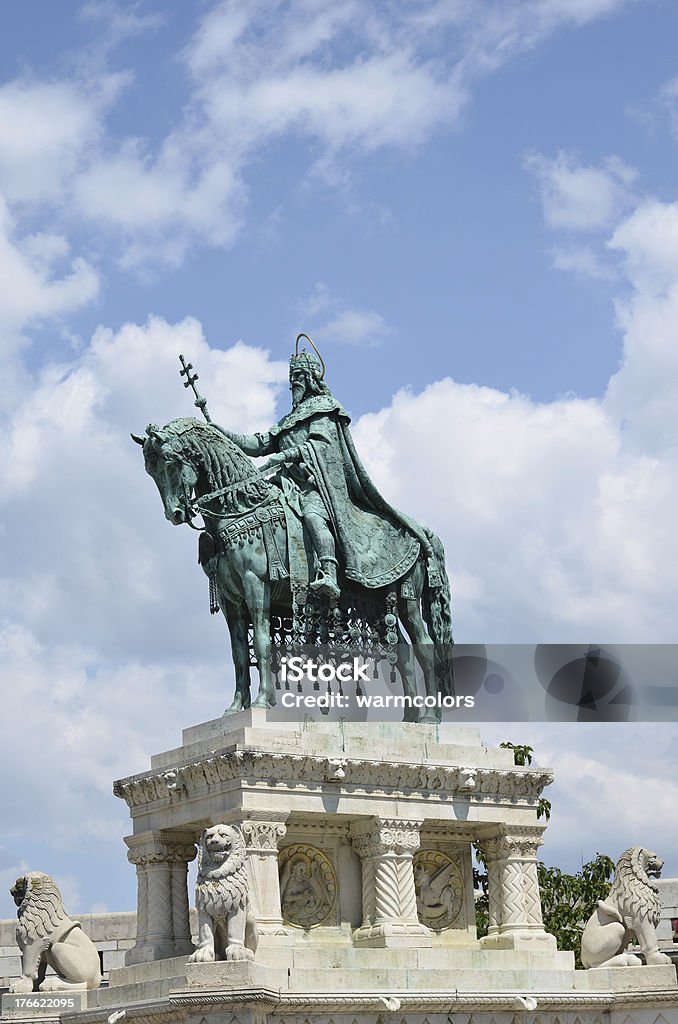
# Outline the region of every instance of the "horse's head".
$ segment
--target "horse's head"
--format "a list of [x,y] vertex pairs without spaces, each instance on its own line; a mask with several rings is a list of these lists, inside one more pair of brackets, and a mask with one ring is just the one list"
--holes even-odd
[[161,429],[152,424],[147,427],[145,437],[132,435],[133,440],[142,445],[146,470],[156,483],[163,503],[165,517],[174,525],[180,525],[190,521],[189,509],[194,490],[198,480],[198,470],[188,456],[182,436],[192,429],[193,420],[174,420]]

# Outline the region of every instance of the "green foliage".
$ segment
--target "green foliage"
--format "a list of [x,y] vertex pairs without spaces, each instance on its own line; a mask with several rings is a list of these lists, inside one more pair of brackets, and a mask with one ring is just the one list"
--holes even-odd
[[[533,749],[530,745],[514,744],[509,741],[505,741],[499,744],[500,748],[509,749],[513,750],[515,766],[529,766],[532,762]],[[547,821],[550,819],[552,806],[550,801],[545,797],[541,797],[538,802],[537,807],[537,818],[543,818]]]
[[564,873],[558,868],[547,868],[542,863],[538,863],[538,873],[541,895],[544,924],[547,931],[555,935],[559,948],[575,950],[577,967],[581,967],[579,952],[582,931],[584,926],[596,908],[599,900],[606,898],[614,871],[614,861],[606,855],[597,853],[595,859],[584,863],[580,871],[573,875]]
[[550,819],[552,806],[551,801],[544,797],[541,797],[538,802],[537,807],[537,819],[544,817],[547,822]]
[[509,741],[505,741],[499,744],[500,748],[509,749],[513,750],[514,754],[514,763],[519,766],[529,766],[532,762],[533,747],[527,745],[516,745]]

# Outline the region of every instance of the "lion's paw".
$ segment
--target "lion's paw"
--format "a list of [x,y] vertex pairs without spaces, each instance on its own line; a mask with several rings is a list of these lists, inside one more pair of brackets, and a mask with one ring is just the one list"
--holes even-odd
[[56,977],[50,977],[45,979],[39,987],[40,992],[50,992],[57,991],[64,986],[60,979]]
[[215,952],[213,946],[199,946],[189,957],[187,963],[198,963],[215,962]]
[[670,964],[673,962],[670,956],[659,951],[654,952],[646,955],[646,963],[649,965],[659,965]]
[[21,994],[33,992],[33,980],[25,975],[10,984],[9,992],[13,994]]
[[86,990],[86,985],[84,982],[80,983],[71,982],[58,976],[48,976],[39,987],[40,992],[58,992],[68,990]]
[[243,946],[233,945],[228,945],[224,952],[224,958],[227,960],[235,960],[252,959],[253,957],[252,951]]

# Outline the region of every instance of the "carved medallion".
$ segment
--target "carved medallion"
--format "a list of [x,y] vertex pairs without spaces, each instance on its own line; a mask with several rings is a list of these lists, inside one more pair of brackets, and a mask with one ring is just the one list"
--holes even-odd
[[462,872],[459,864],[443,852],[435,850],[420,850],[414,855],[413,864],[418,917],[423,924],[435,931],[441,931],[452,926],[460,916],[464,899],[464,885]]
[[279,856],[281,904],[283,920],[287,924],[306,929],[326,923],[334,923],[337,894],[337,883],[334,869],[329,859],[321,850],[306,844],[296,844],[282,848]]

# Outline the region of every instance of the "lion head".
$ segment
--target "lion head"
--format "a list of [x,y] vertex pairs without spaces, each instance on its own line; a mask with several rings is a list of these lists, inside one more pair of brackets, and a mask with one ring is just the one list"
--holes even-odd
[[30,872],[17,879],[10,892],[17,907],[18,922],[16,932],[17,942],[22,952],[31,937],[43,938],[51,935],[63,924],[69,920],[64,908],[59,888],[51,877],[41,872]]
[[615,903],[624,917],[636,920],[640,918],[649,919],[655,928],[659,925],[661,906],[658,886],[653,883],[651,879],[660,877],[664,861],[654,853],[641,847],[634,847],[626,850],[621,856],[615,868],[615,878],[606,902]]
[[196,895],[196,903],[214,917],[223,918],[234,909],[245,905],[247,900],[248,884],[245,859],[246,855],[244,839],[240,830],[234,826],[223,824],[218,824],[204,830],[199,841]]

